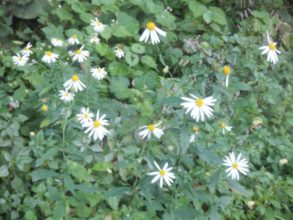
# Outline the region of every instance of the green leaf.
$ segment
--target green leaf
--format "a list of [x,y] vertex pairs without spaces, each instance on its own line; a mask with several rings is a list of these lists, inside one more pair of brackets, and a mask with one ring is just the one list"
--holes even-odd
[[224,12],[221,8],[217,7],[209,7],[209,9],[211,12],[213,22],[217,23],[221,25],[227,25],[227,23],[226,16]]
[[180,132],[180,136],[179,140],[181,149],[181,154],[185,154],[187,150],[189,147],[189,136],[187,128],[184,126],[185,127],[181,127]]
[[144,46],[137,43],[133,43],[135,44],[132,44],[131,49],[134,53],[141,54],[145,53],[145,47]]
[[132,53],[128,51],[127,53],[126,51],[125,61],[126,59],[126,62],[130,65],[128,66],[133,66],[137,65],[139,61],[139,57],[135,54]]
[[89,175],[85,167],[79,163],[75,161],[69,160],[68,161],[67,159],[66,164],[67,162],[68,172],[77,179],[79,180],[88,181],[89,179]]
[[211,11],[207,11],[203,14],[203,18],[205,22],[209,24],[210,23],[212,19],[212,15]]
[[104,162],[100,162],[102,163],[98,163],[94,164],[94,167],[93,165],[92,170],[97,171],[106,171],[112,167],[112,164],[110,163]]
[[26,219],[24,220],[37,220],[37,218],[35,214],[32,210],[28,210],[25,214],[24,218]]
[[67,191],[69,191],[73,192],[75,187],[74,182],[70,176],[71,175],[65,174],[64,175],[64,186]]
[[147,55],[143,55],[145,56],[142,56],[141,61],[142,63],[152,68],[157,69],[157,65],[153,58]]
[[52,177],[58,177],[59,175],[59,174],[52,170],[44,169],[39,169],[34,171],[30,174],[32,178],[32,181],[37,181],[42,179],[46,179]]
[[128,98],[130,95],[129,88],[128,90],[129,82],[128,78],[120,76],[121,77],[112,77],[110,82],[110,86],[109,87],[111,92],[114,93],[115,97],[122,100]]
[[248,197],[252,196],[253,193],[245,188],[244,186],[240,185],[237,181],[231,180],[229,179],[227,182],[230,188],[236,193],[238,193],[244,196]]
[[194,18],[197,18],[201,16],[207,11],[207,7],[206,6],[202,4],[197,1],[193,0],[184,0],[188,5],[189,9],[192,11]]
[[220,220],[220,217],[216,206],[212,206],[210,213],[210,220]]

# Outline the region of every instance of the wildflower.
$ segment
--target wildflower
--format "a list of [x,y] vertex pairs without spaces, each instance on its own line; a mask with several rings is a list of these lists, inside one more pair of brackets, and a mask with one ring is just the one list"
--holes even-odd
[[74,95],[75,97],[74,93],[67,92],[69,91],[67,90],[60,90],[59,93],[60,99],[65,102],[65,103],[70,102],[74,100]]
[[24,56],[28,56],[29,57],[32,53],[33,55],[33,53],[30,48],[32,47],[32,45],[29,41],[25,48],[21,51],[21,54]]
[[119,45],[115,46],[115,48],[114,52],[116,57],[120,59],[125,56],[125,54],[122,48],[120,47],[122,46],[117,46]]
[[227,88],[229,84],[229,79],[231,71],[231,70],[230,66],[225,65],[223,68],[223,74],[226,76],[225,85]]
[[154,163],[158,171],[152,172],[147,175],[154,176],[156,176],[152,179],[151,183],[154,183],[158,181],[159,179],[160,183],[160,186],[162,189],[164,182],[166,182],[168,186],[171,186],[171,183],[173,183],[173,179],[175,179],[175,175],[170,171],[174,168],[170,167],[168,169],[168,163],[165,163],[162,169],[161,169],[159,165],[154,161]]
[[279,164],[282,166],[288,164],[288,159],[286,158],[282,158],[284,159],[279,160]]
[[158,44],[160,41],[158,34],[164,36],[162,37],[166,37],[166,32],[165,32],[157,27],[156,27],[155,23],[151,22],[149,22],[146,24],[146,28],[140,38],[139,41],[144,41],[145,43],[147,42],[149,38],[151,38],[151,42],[154,46],[154,44]]
[[228,166],[227,170],[226,168],[226,174],[227,172],[229,177],[230,175],[233,180],[236,179],[238,182],[239,178],[239,170],[242,174],[247,175],[248,171],[248,162],[245,158],[241,159],[241,154],[238,155],[236,159],[234,152],[232,152],[229,154],[229,158],[227,155],[225,158],[223,165]]
[[92,68],[91,71],[92,75],[95,79],[102,80],[107,74],[107,73],[104,68],[96,67],[98,68]]
[[77,74],[73,74],[70,80],[67,81],[62,85],[67,89],[65,90],[69,90],[72,86],[73,88],[76,92],[80,91],[84,91],[83,90],[86,86],[82,83]]
[[87,123],[91,122],[93,117],[94,117],[94,115],[92,112],[91,113],[89,108],[82,107],[80,112],[81,113],[77,114],[77,118],[80,123],[81,123],[82,127],[85,127]]
[[187,101],[180,104],[186,109],[186,113],[187,113],[191,112],[191,116],[194,120],[195,118],[197,122],[201,119],[201,121],[205,121],[205,115],[209,118],[212,116],[213,110],[210,106],[213,106],[216,101],[212,96],[202,99],[190,94],[192,98],[184,97],[182,97],[180,98],[184,100]]
[[267,41],[268,45],[263,46],[258,49],[262,50],[262,55],[264,54],[268,54],[267,59],[268,62],[273,62],[271,63],[276,64],[278,61],[278,54],[282,54],[281,53],[276,47],[277,43],[271,40],[269,35],[268,32],[266,32],[267,36]]
[[72,60],[73,58],[73,62],[74,61],[78,60],[79,63],[80,61],[80,63],[84,61],[88,58],[89,54],[89,52],[85,50],[83,50],[84,45],[83,45],[78,49],[74,51],[76,52],[71,53],[71,56],[73,56]]
[[97,35],[96,33],[95,35],[93,35],[90,39],[90,43],[95,44],[97,44],[97,46],[100,42],[100,40]]
[[51,51],[46,51],[44,56],[42,57],[42,61],[49,64],[52,63],[56,62],[59,57],[59,55],[54,53]]
[[221,121],[220,126],[222,129],[222,133],[225,134],[227,130],[229,133],[232,129],[232,127],[231,126],[227,126],[223,121],[222,123]]
[[200,128],[198,127],[193,127],[192,129],[194,132],[195,133],[191,135],[189,141],[191,143],[195,142],[196,138],[196,137],[198,134],[200,130]]
[[27,63],[28,59],[28,57],[24,55],[22,57],[18,52],[16,55],[12,57],[13,63],[18,66],[23,66]]
[[246,204],[249,208],[249,209],[253,209],[253,208],[255,204],[255,202],[251,200],[249,201],[247,201]]
[[77,35],[73,35],[68,39],[68,43],[71,45],[79,44],[80,43],[77,37]]
[[99,33],[103,32],[106,26],[107,25],[102,24],[97,18],[94,18],[96,19],[91,21],[91,25],[96,32]]
[[85,133],[89,133],[89,137],[93,136],[93,137],[95,141],[98,137],[101,141],[109,132],[104,126],[105,126],[109,125],[107,120],[103,119],[107,116],[105,114],[100,117],[99,112],[99,110],[98,109],[95,120],[89,122],[85,124],[86,129]]
[[64,43],[63,42],[63,41],[57,38],[51,38],[51,44],[56,47],[62,47]]
[[48,111],[48,106],[45,104],[44,103],[41,107],[41,111],[44,112]]
[[139,133],[139,137],[140,135],[143,139],[147,137],[149,139],[151,137],[151,133],[152,134],[157,138],[159,139],[164,133],[165,132],[161,129],[157,127],[162,123],[160,122],[156,124],[148,124],[150,125],[140,127],[139,130],[142,130]]

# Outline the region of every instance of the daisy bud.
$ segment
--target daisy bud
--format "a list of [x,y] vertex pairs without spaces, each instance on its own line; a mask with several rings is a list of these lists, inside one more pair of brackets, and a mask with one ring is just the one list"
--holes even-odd
[[288,164],[288,159],[286,158],[284,158],[280,160],[279,161],[280,166],[282,166]]

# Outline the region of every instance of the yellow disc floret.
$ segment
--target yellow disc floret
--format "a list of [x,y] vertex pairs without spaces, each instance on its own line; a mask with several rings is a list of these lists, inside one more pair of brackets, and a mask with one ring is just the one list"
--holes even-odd
[[47,51],[46,54],[47,56],[51,57],[53,53],[51,51]]
[[152,22],[148,22],[146,26],[146,27],[149,31],[153,31],[154,30],[156,26],[155,27],[155,23]]
[[274,50],[272,51],[276,50],[276,46],[275,43],[271,42],[272,43],[268,43],[270,44],[268,45],[270,50]]
[[229,75],[231,73],[231,69],[229,65],[228,67],[227,65],[223,67],[223,72],[225,75]]
[[193,131],[195,132],[199,132],[200,130],[200,128],[198,127],[193,127]]
[[96,119],[93,123],[94,127],[97,128],[101,126],[101,122],[97,120]]
[[159,173],[160,176],[162,176],[166,175],[166,171],[164,170],[160,170]]
[[77,74],[75,74],[71,77],[72,81],[77,82],[75,81],[79,81],[79,78]]
[[42,112],[46,112],[48,110],[48,106],[44,104],[44,105],[41,106],[41,110]]
[[221,122],[220,125],[221,128],[226,128],[226,124],[223,122]]
[[149,124],[147,127],[149,131],[153,132],[155,128],[155,125],[153,124]]
[[204,103],[204,100],[199,98],[200,99],[196,99],[195,102],[195,103],[198,107],[202,107]]
[[78,49],[74,52],[78,55],[81,54],[81,50],[79,49]]
[[237,163],[233,163],[232,166],[236,171],[238,168],[238,164]]

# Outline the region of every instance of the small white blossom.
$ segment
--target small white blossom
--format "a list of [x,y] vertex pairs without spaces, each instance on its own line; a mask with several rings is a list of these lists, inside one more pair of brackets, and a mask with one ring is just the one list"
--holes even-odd
[[164,133],[165,132],[161,129],[157,127],[162,123],[160,122],[156,124],[151,124],[144,126],[140,127],[139,130],[142,130],[138,133],[140,137],[144,139],[145,138],[147,137],[148,139],[150,138],[152,134],[157,138],[159,139]]
[[28,57],[32,54],[34,53],[31,51],[31,49],[32,45],[29,41],[25,48],[21,51],[21,54],[24,56],[28,56]]
[[57,38],[51,38],[51,44],[56,47],[62,47],[64,45],[63,41]]
[[106,73],[105,68],[102,68],[98,67],[96,68],[92,68],[91,70],[92,76],[96,79],[101,80],[107,75],[107,71]]
[[18,66],[24,66],[28,61],[28,57],[24,55],[22,56],[18,53],[12,57],[13,63]]
[[93,35],[90,39],[90,43],[98,45],[100,42],[100,40],[98,36],[97,35],[96,33],[95,35]]
[[110,132],[104,127],[108,125],[109,125],[108,120],[103,119],[107,116],[105,114],[100,117],[100,114],[98,109],[95,120],[89,122],[85,124],[85,126],[87,129],[86,128],[85,133],[89,133],[89,137],[92,137],[92,135],[94,140],[96,140],[98,138],[102,141],[104,137],[105,136]]
[[79,91],[83,91],[83,90],[86,86],[82,83],[77,74],[73,74],[75,75],[72,75],[71,79],[65,82],[63,85],[66,89],[66,90],[70,90],[71,88],[75,89],[73,90],[77,92]]
[[115,46],[115,48],[114,52],[116,57],[120,59],[125,56],[125,54],[122,48],[120,47],[122,46]]
[[68,43],[71,45],[79,44],[80,43],[78,39],[77,35],[73,35],[68,39]]
[[103,32],[106,26],[107,25],[105,25],[98,20],[98,18],[93,19],[95,20],[91,20],[91,25],[96,32],[99,33]]
[[162,169],[161,169],[159,165],[154,161],[154,163],[158,171],[152,172],[147,175],[154,176],[156,176],[152,179],[151,183],[154,183],[158,181],[159,180],[160,187],[162,188],[164,183],[164,182],[169,186],[171,186],[171,183],[173,183],[173,179],[175,179],[175,175],[170,171],[174,168],[170,167],[168,167],[168,163],[165,163]]
[[166,37],[166,32],[160,29],[152,22],[148,22],[146,26],[146,28],[140,38],[139,41],[144,41],[146,43],[149,39],[150,37],[152,45],[160,43],[160,40],[158,34],[164,37]]
[[81,63],[85,61],[89,56],[89,51],[85,50],[83,50],[84,46],[83,44],[81,47],[70,54],[72,57],[73,61],[77,61]]
[[248,168],[248,161],[244,158],[241,159],[241,154],[238,155],[236,159],[236,157],[233,151],[229,154],[229,158],[228,156],[225,157],[223,165],[228,167],[226,170],[227,175],[228,173],[228,178],[230,175],[232,179],[235,180],[235,178],[238,182],[239,178],[239,171],[246,176],[249,171]]
[[74,93],[69,92],[66,90],[60,90],[59,93],[60,99],[65,102],[65,103],[70,102],[74,100],[74,95],[75,97]]
[[55,63],[59,57],[59,55],[54,53],[51,51],[46,51],[44,56],[42,57],[42,61],[49,64],[51,63]]
[[267,42],[268,44],[259,48],[261,51],[262,49],[262,55],[264,54],[268,54],[267,59],[268,62],[273,62],[271,63],[276,64],[278,61],[278,54],[282,54],[281,53],[276,47],[277,43],[271,40],[269,35],[268,32],[266,32],[267,36]]

